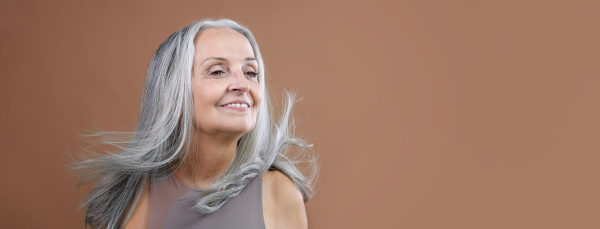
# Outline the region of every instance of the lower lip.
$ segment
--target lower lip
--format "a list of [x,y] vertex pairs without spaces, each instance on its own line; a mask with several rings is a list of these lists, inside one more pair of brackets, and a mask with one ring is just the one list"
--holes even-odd
[[234,110],[243,111],[249,110],[249,107],[245,107],[229,106],[223,106],[221,107],[230,109]]

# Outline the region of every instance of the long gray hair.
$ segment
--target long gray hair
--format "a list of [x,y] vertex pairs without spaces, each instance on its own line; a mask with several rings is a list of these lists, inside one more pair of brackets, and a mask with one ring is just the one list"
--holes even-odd
[[[210,213],[216,211],[231,198],[235,196],[253,179],[271,169],[279,170],[288,176],[302,193],[305,203],[314,195],[313,184],[317,168],[314,158],[304,152],[309,146],[302,140],[293,136],[294,120],[290,117],[294,96],[288,93],[285,106],[277,125],[271,125],[272,111],[265,80],[265,68],[258,46],[252,33],[246,28],[231,20],[204,20],[195,22],[170,36],[158,49],[151,60],[147,73],[141,104],[139,118],[134,132],[114,132],[98,131],[86,137],[98,138],[98,143],[117,149],[100,153],[86,149],[87,154],[83,155],[72,164],[71,168],[80,178],[80,184],[98,181],[95,187],[81,206],[87,206],[85,222],[94,228],[122,228],[129,219],[143,189],[157,177],[163,177],[171,172],[170,167],[179,165],[189,152],[191,130],[193,126],[193,110],[191,80],[195,49],[194,40],[199,33],[209,28],[224,27],[233,29],[246,37],[252,46],[259,68],[258,79],[264,90],[263,100],[259,109],[255,127],[238,141],[237,152],[228,167],[216,182],[209,188],[200,190],[195,209],[201,213]],[[301,162],[307,162],[307,176],[296,165]],[[293,154],[287,153],[291,145],[298,146],[300,150]]]

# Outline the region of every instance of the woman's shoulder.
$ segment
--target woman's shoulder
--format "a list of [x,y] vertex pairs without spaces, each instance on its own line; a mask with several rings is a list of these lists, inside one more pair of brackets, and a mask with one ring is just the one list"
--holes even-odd
[[274,171],[267,171],[262,177],[263,199],[263,211],[267,228],[307,228],[307,218],[302,194],[291,179],[282,172],[276,170]]

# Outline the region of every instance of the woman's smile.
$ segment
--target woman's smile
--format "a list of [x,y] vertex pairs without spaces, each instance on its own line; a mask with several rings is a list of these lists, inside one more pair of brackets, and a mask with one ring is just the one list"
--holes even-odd
[[251,106],[251,104],[250,103],[243,100],[235,100],[219,106],[221,107],[231,109],[239,111],[249,111]]

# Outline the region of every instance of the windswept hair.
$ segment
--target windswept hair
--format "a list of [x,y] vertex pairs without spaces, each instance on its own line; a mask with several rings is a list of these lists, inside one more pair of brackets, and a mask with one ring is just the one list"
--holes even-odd
[[[101,153],[86,149],[87,154],[83,155],[69,167],[80,177],[80,184],[98,182],[81,206],[87,206],[85,222],[94,228],[122,228],[129,219],[138,201],[143,188],[159,177],[163,177],[171,173],[170,166],[178,166],[188,153],[193,125],[192,76],[192,68],[195,50],[194,41],[198,34],[206,29],[221,27],[230,28],[245,36],[250,42],[259,66],[258,80],[263,88],[264,93],[258,113],[255,127],[239,140],[236,154],[228,167],[217,181],[209,188],[200,190],[195,208],[199,213],[210,213],[216,211],[231,198],[237,195],[253,179],[271,169],[279,170],[289,177],[295,184],[302,194],[305,202],[314,195],[313,184],[317,168],[314,158],[304,152],[311,146],[302,140],[293,136],[294,126],[291,111],[295,96],[286,92],[287,100],[281,117],[276,125],[272,125],[272,108],[266,88],[264,63],[254,37],[248,29],[229,19],[198,21],[174,33],[158,48],[151,61],[148,69],[141,101],[139,118],[134,132],[109,132],[99,131],[87,136],[95,138],[100,145],[116,147],[116,150]],[[307,175],[303,174],[296,165],[301,162],[307,162]],[[288,154],[289,146],[298,146],[298,153]]]

